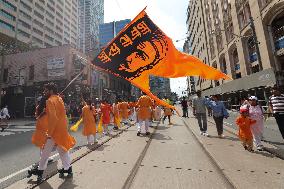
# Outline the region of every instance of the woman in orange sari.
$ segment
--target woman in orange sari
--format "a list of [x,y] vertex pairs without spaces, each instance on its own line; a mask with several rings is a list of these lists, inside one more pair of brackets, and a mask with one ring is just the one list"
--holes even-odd
[[96,112],[95,108],[91,105],[91,100],[88,100],[86,105],[82,108],[82,111],[83,127],[84,125],[82,134],[85,136],[87,136],[87,143],[88,145],[92,145],[95,143],[97,143],[96,134],[96,124],[95,120]]
[[111,105],[109,104],[108,103],[106,99],[104,99],[101,104],[100,107],[102,115],[102,122],[104,129],[104,134],[107,135],[109,134],[108,126],[110,123],[110,116],[111,112],[113,114]]

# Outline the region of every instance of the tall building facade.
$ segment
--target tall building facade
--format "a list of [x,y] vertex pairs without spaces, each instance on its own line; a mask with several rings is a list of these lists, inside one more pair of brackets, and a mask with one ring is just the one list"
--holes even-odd
[[84,53],[88,53],[92,51],[97,50],[99,47],[99,25],[103,23],[104,21],[104,0],[79,0],[79,44],[78,42],[79,49],[81,49]]
[[151,92],[160,98],[164,98],[166,95],[169,98],[171,95],[170,83],[170,79],[168,78],[164,78],[152,76],[150,76],[150,86]]
[[190,45],[193,49],[192,53],[214,68],[218,69],[232,77],[234,81],[213,81],[201,80],[201,84],[196,82],[196,90],[204,90],[204,95],[217,94],[223,94],[235,99],[243,95],[253,94],[267,100],[267,96],[269,92],[268,86],[272,86],[276,84],[279,86],[284,86],[284,0],[222,0],[218,1],[212,0],[206,0],[202,1],[196,0],[189,1],[188,12],[188,17],[187,21]]
[[132,20],[129,19],[124,19],[126,20],[116,21],[108,23],[101,24],[99,27],[99,34],[100,48],[102,48],[106,46],[123,28]]
[[59,46],[65,44],[70,44],[75,47],[77,43],[78,27],[78,4],[77,0],[0,0],[0,38],[1,42],[9,42],[9,39],[16,39],[19,41],[39,47],[46,47]]

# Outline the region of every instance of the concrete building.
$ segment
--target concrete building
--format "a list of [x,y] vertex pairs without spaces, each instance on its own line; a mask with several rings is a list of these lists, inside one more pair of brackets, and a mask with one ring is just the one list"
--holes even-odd
[[65,44],[70,44],[75,47],[77,43],[78,27],[78,4],[77,0],[0,0],[0,25],[1,23],[0,32],[0,41],[2,42],[7,40],[7,38],[13,38],[25,43],[42,48],[43,47],[59,46]]
[[268,87],[276,84],[280,86],[284,86],[284,10],[284,0],[219,0],[221,1],[209,0],[201,1],[197,0],[193,0],[189,2],[187,23],[189,36],[190,45],[193,49],[192,53],[211,66],[218,69],[232,77],[234,81],[211,81],[201,80],[201,84],[196,82],[196,90],[204,90],[204,95],[219,94],[223,94],[223,99],[233,98],[236,104],[241,96],[246,96],[250,94],[258,95],[262,99],[266,100],[269,93]]
[[102,48],[106,46],[123,28],[131,21],[130,19],[126,19],[124,20],[116,21],[108,23],[101,24],[99,27],[99,34],[100,48]]
[[84,72],[65,92],[65,102],[69,102],[71,100],[80,100],[81,94],[86,94],[90,93],[89,89],[91,76],[90,73],[90,67],[84,65],[90,64],[90,60],[83,54],[69,45],[63,45],[65,46],[60,46],[49,48],[38,49],[31,51],[9,55],[5,56],[5,61],[3,83],[3,90],[5,94],[2,98],[2,105],[8,105],[12,115],[18,117],[28,117],[34,115],[34,111],[35,99],[42,94],[44,84],[51,81],[57,83],[59,90],[59,92],[63,90],[72,79],[84,68]]
[[152,93],[156,95],[156,96],[160,98],[164,98],[164,96],[167,96],[169,98],[171,95],[170,83],[170,79],[168,78],[164,78],[160,77],[150,76],[150,88]]
[[[192,76],[188,76],[186,80],[187,84],[187,95],[188,97],[193,94],[195,94],[196,90],[195,89],[195,78]],[[183,48],[183,52],[187,53],[188,54],[192,54],[192,48],[190,47],[190,43],[188,39],[187,39],[184,44]]]
[[99,25],[103,23],[104,21],[104,0],[79,0],[79,45],[78,45],[80,50],[81,49],[83,53],[88,53],[95,50],[99,48]]

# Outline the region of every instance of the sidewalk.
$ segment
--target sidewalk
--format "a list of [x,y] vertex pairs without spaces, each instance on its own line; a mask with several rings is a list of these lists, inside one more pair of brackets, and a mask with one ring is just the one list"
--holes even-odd
[[[241,144],[236,136],[226,131],[225,130],[226,139],[220,139],[215,137],[216,129],[209,124],[209,132],[213,136],[209,138],[199,135],[199,129],[195,118],[181,118],[173,116],[174,125],[170,127],[168,126],[160,125],[155,129],[151,129],[152,137],[136,137],[136,127],[131,127],[116,137],[101,139],[98,148],[88,152],[88,149],[84,147],[76,152],[72,153],[74,175],[73,179],[60,179],[57,174],[53,176],[36,188],[101,188],[120,189],[135,188],[139,189],[156,188],[170,189],[177,188],[219,188],[242,188],[247,189],[260,188],[284,188],[283,176],[284,174],[284,166],[283,161],[268,153],[264,152],[259,152],[251,153],[243,150]],[[25,188],[33,181],[28,179],[23,179],[7,188],[12,189]],[[49,168],[55,170],[56,163]],[[77,154],[85,154],[82,156]],[[272,147],[268,145],[265,147]]]
[[31,118],[26,118],[28,119],[10,119],[8,123],[9,123],[9,126],[35,126],[35,122],[36,122],[35,120]]

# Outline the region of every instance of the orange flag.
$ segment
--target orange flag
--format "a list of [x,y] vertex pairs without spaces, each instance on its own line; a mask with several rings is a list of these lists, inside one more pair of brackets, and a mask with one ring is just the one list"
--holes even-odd
[[199,76],[205,79],[210,79],[214,80],[223,79],[230,79],[227,75],[214,68],[207,65],[197,58],[193,56],[180,52],[176,49],[171,39],[162,32],[153,22],[148,16],[144,9],[141,13],[118,34],[100,53],[93,61],[93,65],[99,68],[107,71],[119,77],[121,77],[127,80],[140,89],[157,102],[158,104],[169,107],[174,108],[174,107],[159,99],[153,94],[151,93],[149,85],[149,76],[152,75],[162,77],[172,78],[190,76]]

